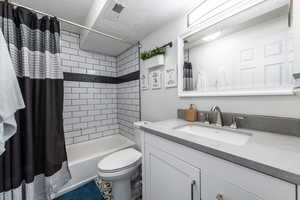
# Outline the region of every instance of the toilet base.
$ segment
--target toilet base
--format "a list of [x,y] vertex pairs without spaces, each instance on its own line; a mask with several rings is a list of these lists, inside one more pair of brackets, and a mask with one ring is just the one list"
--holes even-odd
[[120,180],[116,180],[112,182],[112,194],[113,200],[130,200],[131,198],[131,184],[130,179],[122,179]]

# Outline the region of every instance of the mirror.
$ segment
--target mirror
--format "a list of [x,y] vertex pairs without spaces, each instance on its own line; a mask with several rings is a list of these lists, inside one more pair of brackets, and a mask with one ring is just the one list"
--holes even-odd
[[[260,6],[255,6],[206,28],[195,32],[186,34],[182,39],[183,47],[183,52],[182,59],[178,66],[184,69],[177,70],[183,74],[179,74],[182,84],[179,93],[189,92],[197,95],[205,96],[205,94],[218,96],[218,94],[253,94],[264,95],[280,93],[285,94],[292,93],[294,79],[292,75],[293,61],[293,32],[288,23],[289,15],[289,6],[288,1],[282,1],[276,7],[273,2],[272,6],[260,4]],[[192,75],[186,75],[186,68],[183,61],[192,66]]]

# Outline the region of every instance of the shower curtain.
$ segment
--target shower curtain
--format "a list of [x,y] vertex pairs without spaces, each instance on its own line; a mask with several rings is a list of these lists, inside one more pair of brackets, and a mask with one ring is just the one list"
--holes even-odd
[[0,27],[7,42],[22,93],[26,108],[16,113],[16,117],[18,128],[16,135],[11,138],[6,144],[6,151],[0,156],[0,200],[43,200],[50,199],[50,194],[56,191],[70,179],[70,175],[67,162],[63,126],[63,74],[60,65],[60,28],[59,21],[55,18],[43,17],[39,19],[37,15],[26,9],[14,6],[6,2],[0,2]]

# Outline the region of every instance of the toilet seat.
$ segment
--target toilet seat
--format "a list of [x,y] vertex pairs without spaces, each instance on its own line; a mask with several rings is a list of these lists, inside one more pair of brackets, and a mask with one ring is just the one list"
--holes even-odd
[[127,171],[132,168],[136,168],[136,166],[140,163],[142,155],[141,153],[136,150],[132,148],[128,148],[111,154],[102,159],[98,164],[98,168],[99,172],[106,173],[113,173],[123,171]]

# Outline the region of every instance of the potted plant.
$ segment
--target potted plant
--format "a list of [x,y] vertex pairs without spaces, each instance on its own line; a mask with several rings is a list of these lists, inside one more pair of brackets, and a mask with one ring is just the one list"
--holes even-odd
[[141,54],[141,58],[144,62],[145,69],[146,68],[150,68],[164,65],[166,63],[164,63],[165,61],[164,56],[166,52],[166,48],[164,47],[157,47],[157,48],[147,51],[142,52]]

